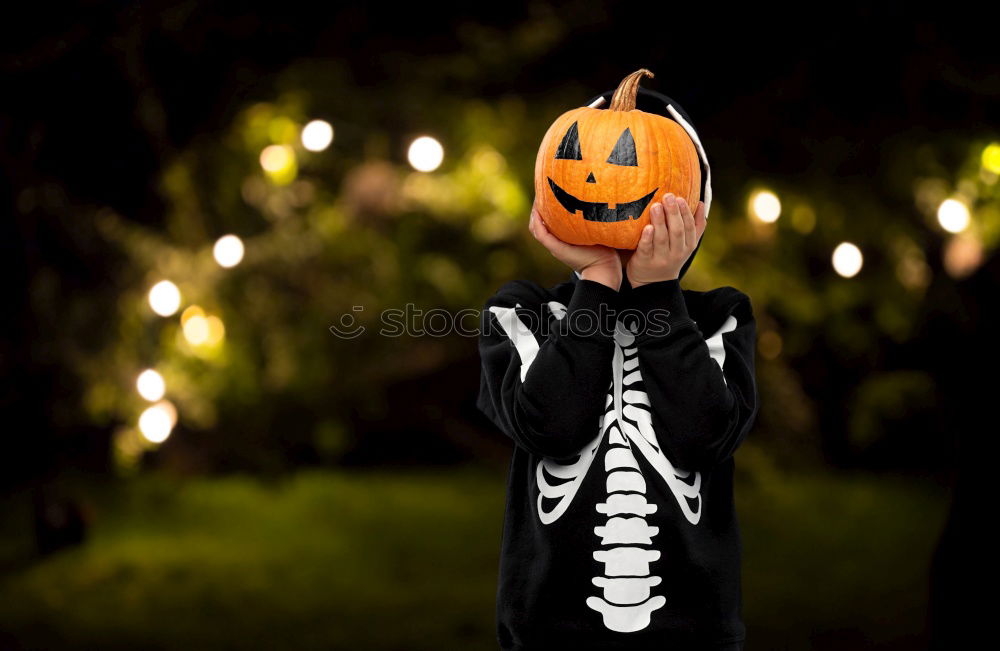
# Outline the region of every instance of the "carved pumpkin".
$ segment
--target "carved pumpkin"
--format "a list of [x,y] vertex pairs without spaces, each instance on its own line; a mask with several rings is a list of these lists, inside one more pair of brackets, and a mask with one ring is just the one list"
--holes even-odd
[[663,116],[635,109],[639,82],[643,76],[654,77],[650,70],[642,69],[625,78],[615,92],[607,109],[581,107],[568,111],[556,119],[543,138],[536,160],[535,175],[536,205],[545,224],[559,239],[572,244],[599,244],[621,249],[635,249],[644,226],[650,222],[649,209],[653,202],[662,201],[669,191],[685,199],[693,212],[700,198],[701,172],[697,149],[685,129],[675,121]]

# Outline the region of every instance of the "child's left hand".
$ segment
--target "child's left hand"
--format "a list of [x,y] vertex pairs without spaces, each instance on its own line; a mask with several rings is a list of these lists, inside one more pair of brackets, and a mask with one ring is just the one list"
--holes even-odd
[[663,203],[657,202],[650,207],[650,224],[644,228],[637,249],[629,252],[619,251],[631,286],[635,288],[648,283],[679,278],[680,270],[696,247],[707,223],[704,216],[704,202],[700,200],[693,216],[685,199],[668,192]]

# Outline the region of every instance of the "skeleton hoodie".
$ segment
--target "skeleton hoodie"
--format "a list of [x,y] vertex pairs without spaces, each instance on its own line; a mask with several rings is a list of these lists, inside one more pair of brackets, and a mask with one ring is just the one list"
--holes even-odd
[[[741,540],[733,499],[734,454],[754,422],[759,407],[754,365],[756,326],[748,296],[730,285],[705,292],[681,289],[680,278],[632,288],[626,277],[619,292],[572,272],[568,281],[546,288],[525,280],[510,281],[485,302],[478,347],[482,364],[478,408],[515,443],[509,472],[497,596],[497,634],[501,650],[577,649],[741,649],[745,633],[741,612]],[[710,176],[705,175],[702,194],[710,204]],[[681,278],[694,259],[698,246],[680,271]],[[708,161],[692,129],[705,169]],[[646,90],[659,101],[670,98]]]

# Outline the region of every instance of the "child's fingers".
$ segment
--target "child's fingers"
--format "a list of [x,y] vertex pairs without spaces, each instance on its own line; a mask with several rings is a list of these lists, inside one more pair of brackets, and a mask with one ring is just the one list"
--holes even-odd
[[696,227],[694,217],[687,202],[683,197],[679,197],[678,201],[684,225],[685,243],[687,247],[693,247],[697,239]]
[[705,213],[705,206],[704,201],[699,201],[699,203],[694,216],[696,225],[696,235],[699,240],[707,225],[707,219]]
[[537,239],[548,247],[551,248],[554,243],[554,237],[548,229],[544,222],[540,217],[535,217],[535,234]]
[[529,221],[529,230],[536,239],[538,239],[538,233],[537,224],[539,220],[537,218],[537,211],[533,208],[530,214]]
[[642,230],[639,242],[636,249],[636,253],[644,257],[650,257],[653,255],[654,247],[653,239],[654,229],[653,225],[646,225]]
[[534,228],[533,233],[538,240],[551,252],[555,254],[564,252],[568,247],[573,246],[564,242],[551,233],[548,229],[540,215],[536,212],[533,213]]
[[669,249],[668,234],[665,222],[664,205],[660,202],[655,202],[652,206],[650,212],[650,219],[653,226],[653,253],[664,253]]
[[550,243],[557,243],[562,244],[562,242],[555,237],[547,227],[543,220],[540,216],[535,218],[540,237],[544,240]]
[[667,227],[669,234],[669,246],[672,251],[681,252],[685,250],[685,238],[683,221],[676,200],[672,201],[670,199],[675,199],[674,194],[668,194],[666,206],[665,205]]
[[540,240],[547,231],[547,229],[537,210],[533,207],[530,216],[529,228],[535,237]]
[[547,229],[536,210],[532,210],[529,225],[529,229],[534,237],[540,242],[546,245],[545,238],[547,234]]

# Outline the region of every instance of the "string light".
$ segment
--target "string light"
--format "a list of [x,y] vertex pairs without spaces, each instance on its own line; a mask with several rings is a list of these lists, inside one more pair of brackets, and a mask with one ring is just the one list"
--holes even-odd
[[144,438],[153,443],[160,443],[166,440],[176,423],[177,417],[176,408],[168,401],[160,401],[143,411],[139,419],[139,429]]
[[762,190],[753,194],[750,200],[750,212],[759,220],[766,223],[773,223],[778,219],[781,213],[781,204],[780,200],[773,192],[766,190]]
[[180,318],[180,321],[182,326],[186,324],[188,320],[194,316],[205,316],[204,310],[200,306],[196,305],[191,305],[184,310]]
[[949,238],[943,252],[943,264],[948,274],[956,278],[961,278],[969,275],[981,265],[983,260],[983,250],[982,243],[975,237],[966,233],[961,233]]
[[1000,174],[1000,143],[991,143],[982,151],[981,160],[982,167],[992,174]]
[[294,153],[289,146],[276,144],[265,147],[260,154],[260,165],[265,171],[273,174],[277,174],[283,172],[292,166],[295,160]]
[[332,125],[324,120],[313,120],[304,127],[301,134],[301,140],[304,147],[308,150],[318,152],[326,150],[333,141],[334,133]]
[[418,171],[429,172],[438,168],[442,164],[444,154],[442,145],[435,139],[429,136],[421,136],[413,141],[410,146],[408,152],[408,159],[411,166]]
[[861,269],[863,262],[863,257],[861,251],[855,244],[848,242],[841,242],[835,249],[832,256],[832,263],[835,271],[843,277],[848,278],[855,276]]
[[148,295],[149,303],[154,312],[163,317],[168,317],[174,314],[179,309],[181,301],[181,295],[179,290],[175,284],[169,281],[165,280],[154,285],[151,289]]
[[205,343],[211,346],[217,345],[223,340],[225,333],[225,328],[221,319],[215,315],[211,315],[206,318],[208,331]]
[[224,324],[220,318],[214,315],[208,315],[199,305],[190,305],[181,316],[182,331],[186,341],[195,346],[207,345],[214,346],[220,343],[224,339],[225,331]]
[[187,341],[193,345],[199,345],[208,341],[210,334],[210,330],[209,323],[205,316],[199,314],[192,316],[183,323],[183,333]]
[[165,392],[165,383],[163,378],[158,372],[153,369],[147,369],[138,376],[136,382],[136,387],[139,394],[145,399],[150,402],[154,402],[161,399]]
[[958,233],[964,231],[968,226],[970,222],[970,215],[968,207],[961,201],[954,199],[946,199],[939,206],[937,213],[937,218],[940,225],[947,231],[953,233]]
[[219,265],[225,268],[230,268],[236,266],[242,260],[244,253],[244,246],[242,241],[238,236],[230,234],[219,238],[214,245],[213,253],[216,261]]

